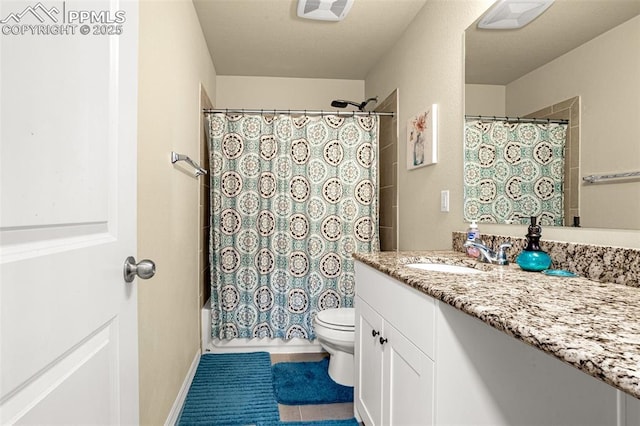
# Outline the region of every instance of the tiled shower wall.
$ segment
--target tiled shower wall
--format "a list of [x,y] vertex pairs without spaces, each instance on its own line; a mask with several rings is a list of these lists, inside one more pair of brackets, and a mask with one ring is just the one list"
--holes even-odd
[[394,112],[395,116],[381,116],[379,128],[379,223],[380,248],[383,251],[392,251],[397,250],[397,237],[398,233],[397,216],[398,211],[397,194],[398,141],[397,122],[397,91],[393,91],[376,109],[376,112]]
[[[211,294],[210,255],[210,248],[209,244],[210,234],[210,181],[209,174],[198,177],[200,180],[200,225],[199,251],[200,257],[200,277],[199,281],[200,307],[204,306]],[[206,131],[208,128],[208,122],[205,114],[201,114],[201,135],[200,158],[200,165],[209,172],[210,156]],[[201,107],[208,109],[214,108],[206,92],[201,87]]]
[[535,118],[564,119],[569,120],[565,149],[564,199],[564,222],[565,226],[573,226],[573,217],[579,217],[579,163],[580,141],[580,98],[577,96],[564,101],[529,114],[524,118]]

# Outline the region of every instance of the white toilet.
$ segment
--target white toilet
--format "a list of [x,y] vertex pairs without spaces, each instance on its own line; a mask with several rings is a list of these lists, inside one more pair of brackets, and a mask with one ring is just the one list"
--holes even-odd
[[337,383],[346,386],[354,386],[354,358],[355,312],[354,308],[337,308],[335,309],[328,309],[320,311],[315,317],[314,324],[315,333],[320,344],[330,354],[329,369],[329,376]]

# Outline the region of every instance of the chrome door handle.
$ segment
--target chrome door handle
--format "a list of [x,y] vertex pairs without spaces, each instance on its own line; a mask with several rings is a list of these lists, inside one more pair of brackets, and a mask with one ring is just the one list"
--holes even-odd
[[123,271],[125,282],[129,283],[133,281],[136,275],[142,279],[148,279],[154,276],[155,272],[155,264],[153,261],[146,259],[142,260],[137,264],[133,256],[128,256],[124,263]]

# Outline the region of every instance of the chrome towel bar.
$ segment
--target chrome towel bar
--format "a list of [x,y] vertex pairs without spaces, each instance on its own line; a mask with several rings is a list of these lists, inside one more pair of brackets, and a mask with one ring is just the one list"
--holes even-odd
[[640,171],[636,172],[629,172],[612,174],[594,175],[585,176],[581,179],[587,183],[594,183],[603,180],[616,179],[625,178],[640,177]]
[[175,152],[171,152],[171,164],[175,163],[179,161],[185,161],[195,169],[195,177],[207,174],[207,171],[196,163],[186,155],[179,154]]

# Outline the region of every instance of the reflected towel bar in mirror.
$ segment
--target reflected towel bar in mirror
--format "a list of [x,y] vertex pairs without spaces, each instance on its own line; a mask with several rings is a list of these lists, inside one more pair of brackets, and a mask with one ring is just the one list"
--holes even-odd
[[640,177],[640,171],[635,172],[630,172],[611,174],[597,175],[593,175],[585,176],[582,178],[584,182],[589,183],[593,183],[604,180],[615,179],[627,178]]

